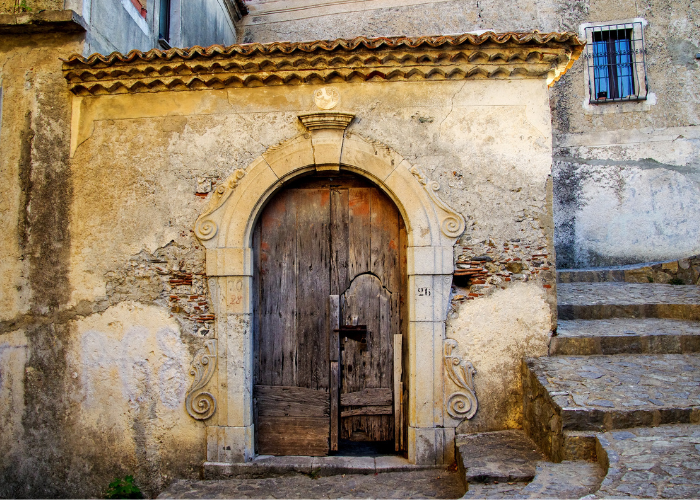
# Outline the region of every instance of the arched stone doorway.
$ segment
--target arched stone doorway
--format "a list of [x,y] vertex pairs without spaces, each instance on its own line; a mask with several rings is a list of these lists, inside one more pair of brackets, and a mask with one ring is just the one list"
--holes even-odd
[[[355,173],[373,182],[397,206],[406,228],[406,291],[407,341],[404,347],[408,399],[406,445],[410,462],[425,464],[450,462],[453,457],[454,428],[459,421],[450,417],[445,408],[443,352],[444,329],[453,269],[453,244],[464,229],[464,219],[437,197],[438,184],[429,180],[393,150],[384,145],[344,131],[354,116],[345,113],[324,112],[299,116],[309,131],[270,149],[244,169],[236,170],[215,192],[208,208],[196,222],[195,233],[206,248],[206,270],[215,306],[217,339],[210,344],[211,360],[216,360],[216,367],[198,390],[216,401],[216,412],[207,415],[207,460],[215,462],[237,462],[250,460],[255,452],[253,391],[254,381],[254,276],[253,235],[255,224],[263,208],[274,193],[297,177],[316,171]],[[191,394],[191,401],[196,405],[197,395]]]
[[295,180],[277,192],[262,211],[253,232],[254,280],[254,421],[257,453],[265,455],[324,455],[334,451],[346,451],[358,442],[373,443],[377,449],[403,451],[406,395],[402,389],[409,386],[404,378],[403,347],[406,334],[406,229],[397,207],[379,188],[360,176],[338,171],[320,171]]

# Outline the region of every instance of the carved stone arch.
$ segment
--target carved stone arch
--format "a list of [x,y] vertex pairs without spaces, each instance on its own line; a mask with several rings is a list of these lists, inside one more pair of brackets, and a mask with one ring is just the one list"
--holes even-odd
[[208,207],[195,223],[195,233],[206,248],[206,270],[214,301],[218,344],[217,375],[212,381],[212,392],[218,393],[218,410],[207,422],[207,460],[214,462],[236,462],[250,460],[254,455],[253,413],[252,409],[253,315],[252,281],[253,277],[252,232],[258,216],[269,198],[292,179],[312,170],[345,170],[369,178],[395,202],[406,224],[407,233],[409,398],[408,425],[409,461],[416,463],[440,463],[452,461],[452,441],[457,423],[444,409],[443,350],[444,329],[453,269],[453,244],[464,230],[464,219],[438,197],[439,184],[429,180],[416,168],[389,147],[345,130],[354,115],[334,112],[307,114],[299,117],[309,131],[270,148],[245,168],[236,170],[213,194]]

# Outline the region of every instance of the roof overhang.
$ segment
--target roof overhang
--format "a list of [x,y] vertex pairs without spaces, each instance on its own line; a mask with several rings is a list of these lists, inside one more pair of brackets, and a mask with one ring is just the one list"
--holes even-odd
[[528,78],[545,79],[550,86],[565,74],[582,52],[585,43],[573,32],[553,33],[499,33],[487,32],[480,34],[465,34],[448,36],[359,38],[328,41],[259,43],[166,50],[132,51],[125,55],[113,53],[108,56],[95,54],[86,58],[79,55],[70,56],[63,64],[64,75],[72,92],[78,96],[268,86],[386,81],[492,79],[517,79]]

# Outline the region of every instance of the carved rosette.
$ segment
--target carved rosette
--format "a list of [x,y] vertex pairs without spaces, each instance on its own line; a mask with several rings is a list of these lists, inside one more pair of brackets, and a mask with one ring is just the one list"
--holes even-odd
[[452,209],[442,200],[438,197],[437,193],[441,187],[437,181],[431,181],[415,167],[411,167],[410,171],[415,178],[422,184],[432,201],[445,213],[440,222],[441,229],[444,234],[451,238],[457,238],[465,231],[465,221],[462,215]]
[[246,173],[245,169],[237,169],[224,183],[216,188],[213,193],[207,209],[197,220],[195,224],[195,234],[200,241],[206,241],[213,238],[218,233],[218,227],[216,222],[209,216],[226,202],[237,186],[240,180],[244,177]]
[[477,373],[471,362],[461,357],[455,353],[458,345],[457,341],[453,339],[445,339],[444,344],[444,364],[447,375],[452,382],[462,390],[452,393],[447,399],[446,405],[448,414],[455,419],[472,419],[478,410],[478,402],[475,391],[473,376]]
[[210,393],[203,390],[211,379],[215,371],[217,362],[217,339],[211,339],[206,342],[204,347],[197,352],[194,358],[190,372],[195,378],[187,394],[185,404],[188,414],[193,418],[197,420],[205,420],[211,417],[215,413],[217,406],[216,398]]

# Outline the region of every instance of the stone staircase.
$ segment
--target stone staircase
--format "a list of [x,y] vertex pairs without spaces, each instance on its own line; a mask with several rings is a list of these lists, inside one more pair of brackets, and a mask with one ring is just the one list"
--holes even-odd
[[524,430],[552,462],[589,460],[597,462],[606,474],[595,496],[690,498],[700,496],[700,425],[700,287],[647,283],[632,283],[604,280],[620,278],[620,273],[582,271],[580,276],[569,270],[558,285],[559,321],[557,336],[552,339],[549,357],[524,360],[523,364]]
[[566,271],[558,273],[558,329],[550,344],[550,357],[527,359],[523,361],[524,431],[505,431],[457,437],[458,461],[468,487],[465,498],[603,498],[615,497],[662,498],[700,498],[700,419],[700,287],[667,284],[673,280],[696,283],[699,269],[695,258],[686,262],[600,270]]

